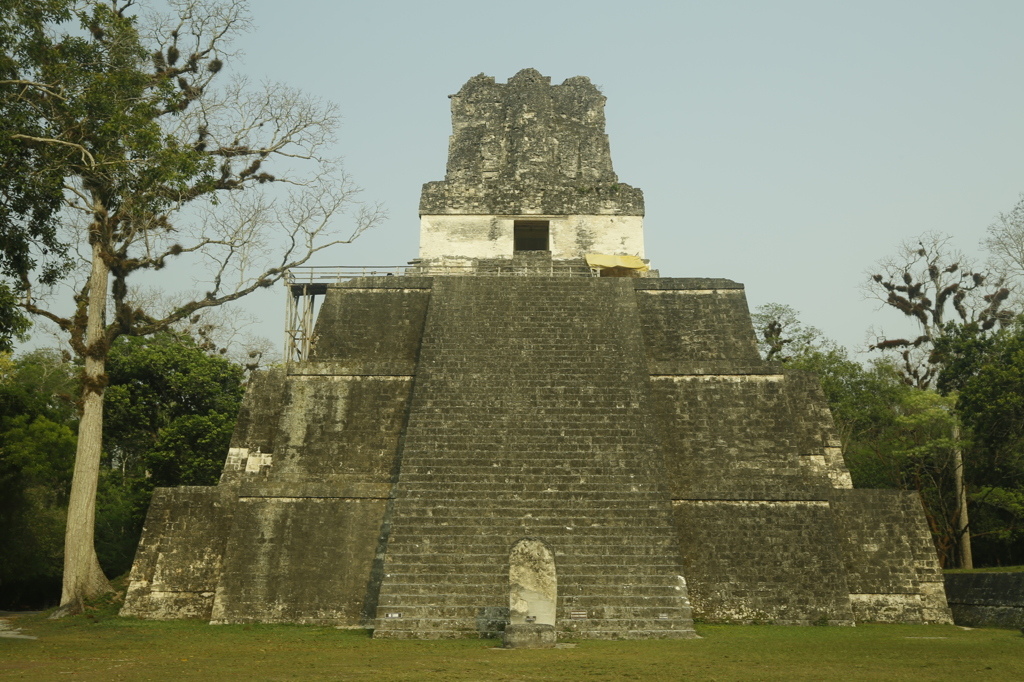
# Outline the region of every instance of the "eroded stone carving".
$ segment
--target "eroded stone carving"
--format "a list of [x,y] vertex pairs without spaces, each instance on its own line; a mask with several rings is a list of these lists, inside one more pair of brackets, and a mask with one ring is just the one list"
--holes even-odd
[[555,86],[535,69],[524,69],[504,84],[482,74],[470,79],[457,94],[451,96],[453,126],[445,181],[425,183],[420,204],[420,214],[607,214],[643,216],[644,208],[642,191],[619,182],[613,169],[604,116],[605,98],[587,77],[577,76]]
[[554,558],[550,550],[539,540],[524,539],[514,545],[510,554],[509,564],[510,622],[514,624],[531,623],[541,625],[555,625],[556,615],[557,580]]

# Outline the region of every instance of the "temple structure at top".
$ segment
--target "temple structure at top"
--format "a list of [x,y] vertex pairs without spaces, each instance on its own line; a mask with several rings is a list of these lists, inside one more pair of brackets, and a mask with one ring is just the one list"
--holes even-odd
[[419,209],[421,222],[420,263],[467,267],[511,261],[518,256],[549,257],[555,265],[581,264],[589,254],[591,263],[608,273],[636,275],[645,271],[643,233],[644,200],[642,190],[620,182],[613,169],[604,116],[605,98],[587,77],[577,76],[552,87],[550,79],[533,69],[524,69],[504,84],[482,74],[469,80],[452,99],[452,132],[445,180],[425,183]]

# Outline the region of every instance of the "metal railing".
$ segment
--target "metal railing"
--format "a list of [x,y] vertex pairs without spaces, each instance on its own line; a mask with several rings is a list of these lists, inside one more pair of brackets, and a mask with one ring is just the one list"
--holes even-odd
[[292,268],[285,273],[285,283],[289,286],[301,284],[327,284],[340,283],[357,277],[382,276],[543,276],[600,277],[600,269],[590,267],[584,264],[548,262],[541,264],[485,261],[480,263],[421,263],[398,266],[321,266]]

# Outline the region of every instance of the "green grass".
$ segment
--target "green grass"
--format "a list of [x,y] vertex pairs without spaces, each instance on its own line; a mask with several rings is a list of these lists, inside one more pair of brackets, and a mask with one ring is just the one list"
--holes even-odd
[[943,573],[952,573],[956,574],[963,573],[991,573],[989,572],[1002,573],[1004,572],[1009,573],[1024,572],[1024,566],[998,566],[996,567],[990,567],[970,569],[945,569]]
[[116,618],[112,608],[97,608],[86,615],[52,621],[41,615],[19,617],[13,624],[39,640],[0,639],[0,680],[200,680],[216,682],[278,680],[605,680],[897,680],[1024,680],[1024,637],[1018,631],[987,629],[965,630],[951,626],[862,625],[855,628],[699,625],[700,640],[668,641],[581,641],[576,648],[534,651],[497,649],[495,640],[417,641],[372,641],[365,631],[286,625],[210,626],[198,621],[155,622]]

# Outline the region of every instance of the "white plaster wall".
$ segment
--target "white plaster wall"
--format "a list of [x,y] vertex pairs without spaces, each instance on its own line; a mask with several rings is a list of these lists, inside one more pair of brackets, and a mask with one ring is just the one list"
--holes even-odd
[[548,220],[550,224],[550,246],[553,259],[581,258],[589,253],[644,256],[642,217],[601,215],[559,216],[528,215],[518,216],[455,215],[425,215],[421,217],[420,259],[442,259],[511,258],[513,251],[513,229],[515,220]]

